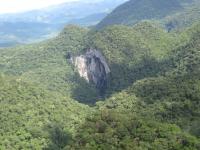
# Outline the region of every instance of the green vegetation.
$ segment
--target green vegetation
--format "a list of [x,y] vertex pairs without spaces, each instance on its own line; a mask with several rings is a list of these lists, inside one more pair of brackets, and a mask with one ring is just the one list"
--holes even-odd
[[[46,41],[37,44],[4,49],[0,50],[0,149],[4,150],[33,149],[39,150],[44,149],[49,150],[72,149],[122,149],[155,150],[196,150],[200,149],[200,71],[200,24],[198,23],[185,30],[180,33],[174,32],[169,33],[157,24],[150,21],[141,22],[131,27],[120,25],[111,26],[99,31],[90,30],[74,26],[67,26],[56,38]],[[86,81],[79,77],[75,68],[66,58],[69,53],[74,56],[84,53],[90,47],[100,50],[105,57],[111,70],[108,86],[104,95],[100,95],[93,85],[87,83]]]
[[[65,97],[58,93],[50,92],[43,89],[38,86],[23,82],[20,78],[6,77],[2,75],[0,77],[0,118],[1,125],[0,123],[0,149],[4,150],[8,149],[12,150],[21,149],[43,149],[47,147],[51,147],[57,149],[68,142],[68,136],[75,132],[77,127],[84,121],[85,116],[86,116],[93,111],[90,107],[78,103],[73,100],[69,97]],[[57,143],[51,138],[58,138],[59,140]]]
[[191,26],[194,22],[196,22],[200,19],[199,17],[200,9],[200,4],[198,0],[169,0],[165,1],[159,0],[130,0],[123,4],[118,7],[100,22],[96,27],[96,29],[101,29],[111,25],[134,25],[142,21],[144,21],[149,20],[158,22],[164,26],[168,31],[175,30],[173,29],[179,30],[183,29],[183,28]]
[[65,147],[71,149],[109,149],[135,149],[142,150],[146,149],[159,150],[161,149],[170,150],[174,149],[179,150],[183,149],[198,150],[199,148],[199,143],[198,139],[186,133],[183,133],[180,128],[175,125],[157,122],[156,120],[147,118],[143,118],[137,114],[132,111],[134,110],[127,110],[127,106],[121,110],[109,109],[110,110],[105,109],[96,115],[92,118],[87,118],[87,123],[78,130],[79,131],[74,140],[75,142],[70,145],[72,146]]
[[160,19],[174,13],[183,8],[181,4],[185,1],[175,0],[169,0],[165,1],[157,0],[131,0],[123,4],[118,7],[104,19],[97,25],[97,28],[102,28],[111,25],[118,24],[122,24],[129,25],[134,24],[146,19]]
[[[88,116],[86,124],[79,128],[78,133],[73,140],[75,141],[69,146],[66,148],[85,149],[147,149],[158,150],[162,149],[171,150],[187,149],[196,150],[200,148],[200,133],[200,110],[199,92],[200,82],[199,74],[200,56],[200,38],[199,25],[195,25],[184,34],[189,32],[191,37],[185,44],[176,49],[172,50],[167,59],[159,65],[168,69],[158,73],[153,77],[149,76],[141,80],[138,80],[133,84],[118,94],[114,94],[104,102],[98,102],[96,108],[100,111],[92,116]],[[193,31],[192,36],[191,35],[191,31]],[[157,68],[150,68],[153,70]]]
[[162,67],[165,65],[165,61],[173,49],[175,49],[180,45],[187,41],[186,37],[172,33],[168,33],[158,25],[150,22],[143,22],[138,24],[133,27],[121,26],[114,26],[106,28],[104,30],[96,32],[89,32],[89,43],[88,45],[96,48],[101,50],[104,54],[112,70],[110,79],[109,88],[107,91],[108,95],[113,92],[119,91],[129,86],[138,79],[142,79],[146,77],[152,77],[157,75],[158,73],[166,70],[168,66]]
[[176,14],[168,16],[167,17],[163,19],[163,23],[169,31],[172,30],[182,30],[186,27],[187,27],[191,26],[194,22],[198,22],[200,19],[200,2],[197,0],[196,0],[194,4],[192,4],[192,6],[187,7],[183,10],[181,11],[176,13]]

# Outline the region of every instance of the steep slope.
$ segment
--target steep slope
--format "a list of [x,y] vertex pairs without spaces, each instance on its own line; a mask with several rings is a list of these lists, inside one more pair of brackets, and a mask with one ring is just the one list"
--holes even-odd
[[187,6],[184,10],[177,13],[173,15],[166,17],[163,22],[167,30],[181,30],[192,25],[194,23],[199,21],[200,19],[200,2],[197,0],[193,5]]
[[98,24],[96,28],[98,29],[101,28],[111,25],[118,24],[131,25],[139,22],[143,20],[158,19],[160,19],[172,14],[183,9],[183,5],[186,2],[192,3],[192,1],[184,0],[185,1],[175,0],[169,0],[165,1],[159,0],[131,0],[123,4],[118,7],[105,18]]
[[173,11],[177,11],[177,9],[181,9],[181,6],[178,0],[161,1],[159,0],[131,0],[123,4],[117,8],[102,21],[97,25],[97,28],[101,28],[109,25],[118,24],[134,24],[138,22],[139,21],[146,19],[153,19],[165,17],[167,15],[171,13],[173,13]]
[[140,23],[133,27],[121,26],[116,26],[108,27],[101,31],[93,32],[89,33],[88,45],[96,48],[102,51],[107,60],[111,70],[110,78],[108,88],[109,88],[108,93],[114,91],[119,91],[125,88],[137,80],[143,78],[147,76],[154,76],[164,68],[159,65],[162,61],[162,60],[166,58],[172,49],[176,48],[181,42],[177,35],[175,35],[172,33],[168,33],[156,24],[153,24],[149,22]]
[[64,95],[70,95],[83,103],[95,101],[98,96],[98,92],[94,87],[78,76],[78,75],[71,64],[67,59],[67,54],[71,54],[73,56],[77,56],[86,52],[84,51],[93,48],[102,52],[108,62],[108,64],[111,69],[111,75],[108,84],[108,88],[111,93],[125,88],[134,81],[142,77],[139,72],[145,71],[147,75],[154,75],[150,70],[146,69],[144,59],[148,59],[148,63],[157,64],[156,60],[163,59],[170,52],[172,48],[178,45],[179,41],[173,34],[169,34],[161,28],[155,24],[145,22],[133,27],[117,26],[108,28],[103,31],[97,32],[88,32],[88,30],[74,26],[67,26],[59,36],[51,40],[37,44],[24,46],[8,49],[2,49],[0,52],[1,57],[0,62],[0,68],[1,72],[11,75],[17,75],[26,81],[35,83],[51,91],[56,91],[61,93]]
[[[119,25],[108,27],[99,31],[90,30],[74,26],[67,26],[56,38],[36,44],[4,49],[0,49],[0,71],[2,75],[0,77],[0,103],[1,125],[0,149],[99,149],[149,149],[180,150],[184,149],[199,150],[199,129],[200,123],[199,104],[200,94],[199,89],[200,84],[199,73],[200,64],[199,55],[200,25],[196,24],[191,27],[182,33],[168,32],[163,29],[157,24],[149,22],[142,22],[131,27]],[[108,78],[108,87],[104,95],[100,95],[94,84],[89,84],[85,79],[80,77],[76,68],[71,61],[71,57],[75,58],[83,55],[87,55],[90,49],[101,52],[103,57],[108,64],[110,71]],[[102,66],[103,62],[94,54],[89,52],[91,60],[89,66],[94,60],[98,60],[100,68],[105,71]],[[95,107],[90,107],[84,104],[81,104],[75,101],[88,104],[98,103]],[[96,102],[99,100],[105,100],[102,102]]]
[[[11,75],[15,75],[20,76],[22,80],[29,82],[37,83],[38,85],[43,87],[51,91],[56,91],[61,93],[64,95],[73,95],[73,91],[78,93],[74,96],[78,99],[81,98],[85,101],[91,101],[97,98],[96,93],[93,87],[89,85],[86,81],[82,80],[73,69],[72,65],[68,62],[66,56],[68,52],[78,55],[83,50],[84,46],[83,38],[87,32],[87,29],[76,27],[78,26],[67,26],[59,36],[51,40],[46,41],[38,44],[33,45],[21,46],[15,48],[3,49],[0,52],[1,59],[0,62],[0,68],[1,72]],[[89,91],[90,94],[85,94]]]
[[143,80],[139,80],[128,88],[120,93],[112,95],[111,97],[104,102],[98,102],[97,105],[98,113],[95,113],[93,117],[89,116],[86,121],[87,121],[78,131],[78,133],[73,140],[72,146],[67,146],[67,148],[84,149],[147,149],[160,150],[158,149],[169,150],[175,149],[179,150],[184,149],[198,150],[200,142],[200,127],[200,110],[199,112],[200,105],[199,101],[200,95],[199,96],[200,82],[199,74],[200,60],[200,32],[199,30],[200,24],[198,24],[189,29],[186,33],[190,32],[189,38],[190,40],[183,46],[181,46],[172,52],[165,65],[170,65],[163,75],[151,78],[144,78]]

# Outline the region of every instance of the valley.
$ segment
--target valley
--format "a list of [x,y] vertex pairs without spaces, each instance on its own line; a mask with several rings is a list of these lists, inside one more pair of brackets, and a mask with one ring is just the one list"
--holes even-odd
[[[61,32],[51,38],[35,43],[0,49],[0,150],[16,150],[20,149],[33,150],[87,150],[94,149],[105,150],[109,149],[118,150],[200,150],[200,144],[200,29],[200,25],[197,5],[198,0],[192,2],[179,0],[166,2],[159,0],[131,0],[119,6],[99,23],[92,27],[85,27],[77,25],[65,25]],[[136,5],[142,14],[134,13]],[[122,14],[123,22],[117,14]]]

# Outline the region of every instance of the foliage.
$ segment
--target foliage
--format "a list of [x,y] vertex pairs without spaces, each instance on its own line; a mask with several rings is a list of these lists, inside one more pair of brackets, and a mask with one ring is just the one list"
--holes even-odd
[[163,22],[168,30],[170,31],[171,30],[177,30],[181,31],[182,30],[186,27],[188,27],[192,25],[193,23],[198,22],[200,15],[200,7],[199,9],[200,4],[198,0],[196,0],[195,3],[190,6],[187,7],[183,10],[174,14],[174,15],[167,16],[167,17],[163,19]]
[[[93,111],[92,109],[85,105],[80,104],[76,102],[69,97],[63,97],[61,94],[47,91],[39,87],[22,81],[18,78],[6,77],[1,76],[0,81],[1,84],[0,89],[0,123],[1,121],[0,128],[0,143],[1,149],[8,149],[12,150],[19,149],[42,149],[50,145],[57,146],[62,143],[55,142],[58,140],[64,144],[68,141],[60,141],[66,139],[66,136],[69,136],[74,133],[77,127],[83,122],[85,117],[88,113]],[[64,133],[69,131],[69,135]],[[59,138],[56,136],[61,136]]]
[[165,64],[165,59],[167,59],[172,50],[183,44],[186,39],[182,39],[180,36],[173,33],[168,33],[158,25],[150,22],[143,22],[138,24],[133,27],[121,26],[112,26],[104,29],[104,30],[96,32],[89,32],[87,42],[88,47],[94,47],[102,51],[108,62],[111,69],[110,79],[107,92],[109,96],[109,94],[114,92],[119,91],[129,86],[138,79],[142,79],[146,77],[153,77],[160,73],[164,72],[167,67]]
[[198,146],[199,142],[196,138],[189,135],[181,132],[181,131],[177,126],[163,123],[159,123],[153,120],[150,120],[138,118],[132,113],[126,111],[124,112],[120,112],[113,110],[104,110],[99,114],[95,114],[94,118],[90,118],[87,120],[87,124],[78,130],[79,131],[76,137],[75,142],[72,146],[76,149],[135,149],[142,150],[146,149],[157,150],[163,149],[170,150],[174,149],[178,150],[185,149],[196,150],[200,147]]
[[[199,74],[200,72],[200,25],[196,24],[181,33],[172,32],[168,33],[155,23],[149,22],[142,22],[132,27],[122,26],[123,25],[108,27],[100,31],[90,30],[73,26],[67,26],[56,38],[33,45],[29,45],[0,50],[0,148],[1,150],[8,149],[79,149],[145,149],[198,150],[200,145],[200,128],[200,108],[199,96],[200,82]],[[73,66],[66,58],[68,52],[73,56],[82,54],[90,47],[95,48],[101,51],[105,57],[111,69],[107,92],[103,95],[98,95],[97,91],[94,87],[78,76],[76,69]],[[85,104],[96,104],[93,108]],[[98,99],[102,99],[105,101],[97,102]]]
[[140,150],[147,149],[157,150],[164,149],[168,150],[173,149],[179,150],[186,149],[196,150],[200,148],[199,132],[200,118],[200,111],[199,113],[200,103],[199,99],[200,80],[199,76],[200,54],[199,39],[200,35],[197,26],[193,26],[193,32],[193,36],[187,44],[172,51],[167,60],[165,61],[166,65],[170,65],[163,75],[151,78],[145,78],[142,80],[138,80],[131,86],[125,90],[117,94],[114,94],[104,102],[98,102],[97,105],[98,112],[92,116],[87,117],[86,123],[78,129],[78,133],[73,140],[71,146],[67,146],[66,149],[142,149]]
[[194,22],[198,22],[200,10],[199,11],[200,4],[198,0],[170,0],[166,1],[156,0],[130,0],[125,3],[119,6],[100,22],[96,27],[98,30],[106,27],[112,25],[133,25],[147,20],[150,21],[158,22],[160,24],[169,31],[175,30],[177,31],[181,31],[185,28],[191,26]]
[[156,19],[158,20],[170,15],[174,15],[172,14],[179,11],[183,8],[182,4],[185,2],[190,2],[191,4],[191,1],[185,0],[169,0],[165,1],[157,0],[130,0],[125,3],[119,6],[97,25],[97,29],[106,27],[107,26],[117,24],[123,24],[128,25],[135,24],[143,20],[149,20]]

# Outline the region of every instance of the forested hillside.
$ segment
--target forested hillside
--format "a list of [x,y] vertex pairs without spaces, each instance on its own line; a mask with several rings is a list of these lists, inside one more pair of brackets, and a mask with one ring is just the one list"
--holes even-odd
[[[66,26],[57,37],[39,43],[0,49],[0,150],[91,150],[105,150],[109,149],[118,150],[200,150],[200,144],[200,31],[200,24],[198,20],[194,19],[189,22],[179,17],[183,15],[187,18],[197,17],[189,14],[193,14],[189,7],[187,16],[181,13],[171,18],[165,17],[170,12],[182,9],[183,5],[179,0],[175,1],[149,1],[142,0],[141,2],[137,1],[138,6],[143,2],[150,4],[149,9],[144,5],[143,10],[153,10],[160,11],[160,6],[164,4],[168,7],[157,16],[154,11],[150,15],[161,18],[160,22],[151,20],[141,21],[131,26],[121,25],[108,26],[99,30],[85,28],[72,25]],[[92,64],[105,72],[105,66],[98,66],[96,62],[101,62],[99,54],[105,59],[110,71],[106,77],[106,84],[102,93],[93,82],[88,82],[81,74],[76,61],[77,57],[83,63],[87,57],[90,60],[79,65],[82,66]],[[100,52],[92,59],[88,56],[92,50]],[[162,26],[169,22],[176,27],[166,29]],[[118,8],[122,8],[127,5],[126,3]],[[137,2],[133,0],[127,3]]]
[[194,22],[198,22],[200,19],[200,1],[198,0],[196,0],[192,5],[186,6],[184,10],[181,11],[176,13],[176,14],[169,16],[167,16],[167,17],[162,20],[164,21],[162,21],[166,28],[167,29],[170,31],[171,30],[181,30],[192,25]]
[[[200,139],[199,141],[200,131],[199,127],[200,123],[200,114],[199,110],[200,106],[199,99],[200,98],[199,91],[200,81],[199,76],[200,54],[199,56],[200,48],[199,42],[200,32],[200,26],[196,25],[189,29],[186,33],[189,33],[187,42],[181,46],[172,50],[167,57],[155,65],[161,68],[155,72],[158,74],[149,73],[154,71],[157,69],[154,64],[144,61],[148,64],[145,67],[149,74],[145,74],[147,76],[142,79],[131,83],[133,84],[121,92],[113,95],[104,102],[98,102],[96,108],[100,112],[95,113],[93,117],[89,116],[86,121],[87,121],[78,131],[78,133],[73,140],[71,147],[69,145],[67,148],[84,149],[150,149],[154,150],[167,149],[188,149],[195,150],[199,149]],[[144,73],[140,71],[141,77]],[[165,70],[161,70],[164,66]]]
[[190,23],[198,20],[199,5],[200,5],[199,1],[197,0],[169,0],[165,1],[159,0],[129,0],[129,1],[123,4],[118,7],[98,24],[96,28],[99,29],[106,27],[106,26],[119,24],[126,25],[132,25],[137,23],[143,20],[155,20],[161,23],[161,24],[164,23],[168,29],[178,28],[181,26],[191,25]]
[[20,78],[1,75],[0,80],[1,85],[0,88],[0,116],[1,114],[0,122],[1,120],[0,128],[1,126],[0,135],[0,149],[4,150],[8,149],[12,150],[23,149],[41,149],[48,148],[57,149],[62,148],[66,145],[71,134],[74,133],[78,125],[84,121],[84,117],[88,115],[94,110],[85,105],[79,104],[73,100],[69,97],[65,97],[57,92],[50,92],[39,86],[22,81]]
[[[1,95],[1,135],[1,149],[18,149],[22,148],[27,149],[74,149],[105,149],[109,148],[118,149],[129,149],[134,146],[137,149],[199,149],[199,124],[200,126],[199,113],[199,88],[200,84],[199,73],[200,58],[199,53],[200,49],[199,41],[200,37],[199,24],[194,25],[183,32],[178,34],[173,32],[169,33],[164,30],[157,24],[149,22],[142,22],[133,27],[119,26],[109,27],[101,31],[92,31],[74,26],[67,26],[58,37],[38,44],[6,49],[2,49],[0,52],[1,87],[0,91]],[[104,95],[100,95],[93,85],[89,84],[83,79],[79,77],[73,65],[67,60],[66,56],[69,52],[73,55],[78,55],[83,53],[90,46],[102,51],[110,67],[111,71],[109,79],[108,87]],[[90,107],[84,104],[94,104],[99,99],[105,102],[98,102],[95,107]]]

